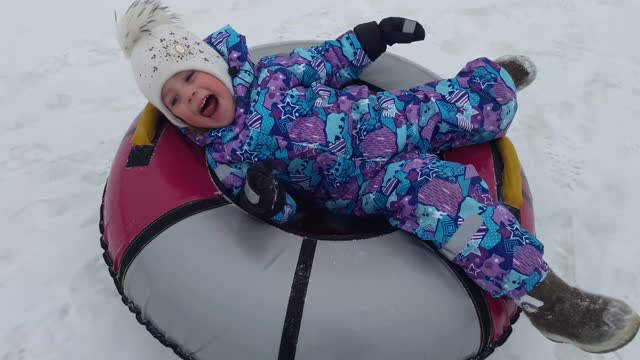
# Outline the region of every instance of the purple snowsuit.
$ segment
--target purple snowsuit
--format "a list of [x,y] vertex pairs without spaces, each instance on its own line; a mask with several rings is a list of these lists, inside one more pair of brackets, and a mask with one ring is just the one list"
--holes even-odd
[[[543,245],[532,235],[523,229],[508,209],[492,199],[486,184],[472,167],[440,160],[434,153],[453,148],[488,141],[504,136],[517,110],[515,87],[509,74],[497,64],[485,58],[472,61],[453,78],[418,86],[411,89],[371,93],[366,86],[344,86],[357,78],[370,61],[354,33],[350,31],[338,38],[309,49],[297,49],[288,56],[267,56],[255,64],[251,61],[244,38],[228,26],[207,37],[206,41],[226,58],[234,73],[233,84],[237,108],[234,122],[229,126],[204,133],[185,128],[184,133],[197,143],[207,147],[208,160],[228,192],[236,196],[243,188],[249,164],[273,158],[280,181],[297,190],[313,194],[319,205],[339,214],[384,215],[392,225],[434,243],[441,252],[460,267],[481,287],[495,297],[504,296],[517,300],[533,289],[547,274],[548,268],[542,257]],[[272,220],[286,223],[295,211],[296,203],[287,193],[286,206]]]

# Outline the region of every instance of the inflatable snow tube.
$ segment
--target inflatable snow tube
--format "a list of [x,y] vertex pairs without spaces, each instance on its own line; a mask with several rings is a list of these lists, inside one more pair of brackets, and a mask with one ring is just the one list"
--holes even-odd
[[[448,263],[425,243],[399,231],[394,231],[383,221],[338,218],[327,215],[325,222],[308,217],[294,226],[279,228],[257,220],[229,202],[218,187],[206,164],[204,150],[189,142],[150,106],[131,125],[116,154],[102,201],[100,227],[104,258],[124,303],[157,339],[184,359],[305,359],[484,359],[506,340],[519,313],[512,301],[488,297],[456,267]],[[509,206],[527,229],[534,231],[530,192],[513,147],[506,138],[495,142],[456,150],[442,155],[447,160],[473,164],[489,185],[494,196]],[[361,76],[365,83],[382,88],[405,88],[437,79],[434,73],[401,57],[385,54]],[[252,50],[255,57],[286,52],[297,46],[310,46],[310,41],[261,46]]]

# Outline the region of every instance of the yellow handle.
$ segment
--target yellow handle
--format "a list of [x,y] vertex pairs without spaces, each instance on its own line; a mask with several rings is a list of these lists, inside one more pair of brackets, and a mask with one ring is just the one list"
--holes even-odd
[[506,138],[502,138],[497,141],[497,146],[503,162],[503,202],[508,205],[518,209],[522,207],[523,202],[521,166],[514,146],[510,140]]
[[160,116],[160,111],[155,107],[152,104],[148,103],[145,107],[142,113],[136,129],[131,139],[131,144],[135,146],[151,145],[156,132],[157,123]]

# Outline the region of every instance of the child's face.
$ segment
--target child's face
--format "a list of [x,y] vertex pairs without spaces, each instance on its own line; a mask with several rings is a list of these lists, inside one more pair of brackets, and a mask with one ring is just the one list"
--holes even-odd
[[235,112],[233,98],[228,88],[217,78],[205,72],[188,70],[180,72],[171,77],[164,85],[161,94],[163,103],[174,115],[195,128],[219,128],[229,125],[233,120]]

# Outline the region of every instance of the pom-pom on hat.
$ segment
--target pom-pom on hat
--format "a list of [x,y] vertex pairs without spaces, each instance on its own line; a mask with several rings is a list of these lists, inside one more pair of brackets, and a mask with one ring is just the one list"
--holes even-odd
[[166,116],[168,120],[178,127],[185,127],[190,126],[174,115],[162,102],[161,91],[166,81],[178,72],[189,70],[196,70],[205,72],[214,76],[224,83],[233,95],[232,81],[228,72],[229,66],[219,53],[194,34],[180,27],[178,23],[180,18],[157,0],[135,0],[118,23],[118,40],[126,56],[130,58],[135,78],[138,86],[147,99]]

